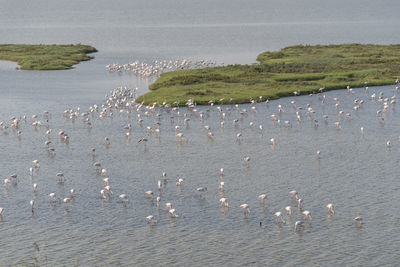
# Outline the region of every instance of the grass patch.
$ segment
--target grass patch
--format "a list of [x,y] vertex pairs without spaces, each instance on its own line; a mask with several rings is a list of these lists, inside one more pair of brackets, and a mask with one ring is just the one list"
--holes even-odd
[[93,57],[86,55],[98,51],[92,46],[78,44],[76,45],[38,45],[16,44],[0,44],[0,60],[5,60],[17,62],[23,70],[56,70],[71,69],[73,65],[77,64],[81,61],[86,61],[92,59]]
[[148,104],[165,102],[171,104],[178,101],[180,105],[184,105],[190,97],[198,104],[206,104],[212,100],[218,103],[246,103],[253,99],[258,99],[260,95],[264,100],[293,95],[294,90],[306,94],[318,92],[319,88],[327,90],[342,89],[349,85],[351,87],[362,87],[366,81],[371,86],[394,84],[395,79],[400,76],[400,45],[345,44],[340,45],[290,46],[274,52],[264,52],[257,57],[258,65],[233,65],[200,69],[180,70],[162,74],[156,82],[150,85],[150,92],[138,98],[138,103],[143,101]]

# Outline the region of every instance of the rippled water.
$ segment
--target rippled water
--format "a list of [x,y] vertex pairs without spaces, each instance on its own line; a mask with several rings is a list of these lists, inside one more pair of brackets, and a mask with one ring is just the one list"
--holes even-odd
[[[399,244],[399,218],[395,203],[399,202],[397,171],[399,144],[398,137],[399,122],[395,107],[386,113],[384,126],[377,120],[376,112],[382,105],[369,99],[362,89],[357,89],[353,95],[343,91],[327,92],[327,104],[322,108],[318,96],[304,96],[257,104],[255,114],[249,105],[241,105],[238,112],[235,107],[226,106],[222,108],[226,115],[224,128],[220,128],[220,115],[216,108],[198,107],[191,115],[185,107],[177,113],[167,113],[159,109],[147,116],[142,111],[143,123],[138,125],[136,112],[119,114],[118,110],[113,111],[114,115],[100,120],[96,112],[92,119],[93,127],[89,130],[81,119],[72,122],[59,111],[51,113],[50,126],[54,131],[51,137],[57,155],[51,156],[44,146],[46,126],[36,129],[30,125],[31,119],[21,123],[22,136],[18,138],[13,130],[2,130],[0,145],[5,154],[2,160],[2,177],[15,173],[19,175],[19,185],[4,187],[0,202],[5,209],[0,227],[2,236],[1,245],[14,247],[13,253],[2,251],[2,263],[15,263],[34,255],[33,241],[41,247],[40,256],[51,262],[70,264],[76,261],[80,264],[189,264],[200,266],[206,264],[336,264],[346,262],[350,265],[372,265],[398,262],[399,256],[394,252]],[[313,223],[298,234],[293,231],[293,222],[303,217],[296,209],[289,222],[279,227],[275,225],[273,213],[291,204],[288,191],[297,189],[304,201],[305,207],[312,212]],[[115,196],[109,200],[101,200],[99,192],[104,184],[92,164],[98,160],[107,171],[115,195],[126,193],[131,201],[125,206]],[[154,202],[146,199],[144,192],[150,190],[157,191],[157,182],[164,170],[168,175],[168,182],[161,195],[162,207],[157,209]],[[66,209],[63,203],[51,205],[48,194],[54,191],[59,198],[69,197],[69,188],[76,188],[76,198]],[[284,112],[280,120],[289,120],[293,125],[289,128],[272,122],[270,115],[277,114],[277,105],[282,104]],[[219,207],[219,199],[222,195],[218,190],[219,181],[225,181],[225,195],[231,208],[224,213]],[[352,119],[339,119],[334,104],[333,97],[339,98],[341,110],[351,113]],[[180,217],[175,219],[169,217],[164,210],[164,202],[172,202]],[[295,100],[297,107],[303,107],[301,124],[297,124],[290,100]],[[155,133],[148,135],[146,126],[156,127],[156,114],[160,114],[160,138]],[[30,180],[28,171],[34,158],[40,161],[40,169]],[[305,109],[308,102],[315,111],[318,127],[307,117]],[[385,96],[393,96],[393,86],[370,89],[370,94],[382,91]],[[69,145],[60,141],[56,132],[62,128],[70,137]],[[242,202],[250,204],[251,216],[245,219],[239,206]],[[180,125],[186,139],[182,142],[175,139],[175,125]],[[337,211],[332,218],[328,218],[325,204],[333,202]],[[145,216],[154,214],[160,222],[152,227],[146,224]],[[365,103],[357,112],[351,111],[354,99],[364,99]],[[266,192],[269,201],[265,208],[261,207],[257,195]],[[127,140],[122,125],[133,124],[132,136]],[[365,223],[362,228],[356,228],[352,219],[361,215]],[[56,174],[60,171],[64,172],[67,181],[62,185],[58,184]],[[194,190],[200,186],[206,186],[209,190],[200,197]],[[184,177],[185,183],[181,190],[174,185],[178,177]],[[213,141],[206,136],[205,125],[210,126],[214,134]],[[29,202],[33,198],[36,202],[35,213],[31,214]],[[251,157],[249,167],[244,166],[243,159],[246,155]],[[32,193],[32,183],[38,183],[38,195]],[[89,153],[92,147],[97,148],[95,160]],[[186,128],[183,122],[184,114],[191,120]],[[106,135],[112,144],[107,148],[103,142]],[[146,144],[136,142],[141,137],[149,138]],[[276,138],[275,148],[270,146],[269,138]],[[386,149],[386,140],[392,140],[392,149]],[[220,179],[219,170],[223,166],[226,175]],[[341,129],[337,130],[333,124],[337,121],[341,121]],[[244,136],[239,143],[235,135],[240,132]],[[329,115],[328,123],[323,122],[322,114]],[[316,150],[321,150],[321,159],[317,161]],[[239,115],[242,109],[248,109],[248,115]],[[240,119],[237,127],[231,122],[235,119]],[[261,135],[257,127],[261,124],[264,128]],[[207,115],[200,120],[200,111]],[[360,127],[364,127],[364,137],[360,132]],[[248,125],[254,121],[254,130]]]
[[[90,105],[104,103],[104,95],[117,86],[139,87],[139,93],[146,92],[148,83],[132,76],[106,73],[105,64],[142,60],[185,58],[211,59],[221,63],[252,63],[259,52],[300,43],[398,43],[397,1],[342,1],[321,5],[319,1],[105,1],[71,1],[0,1],[0,43],[83,43],[93,45],[100,50],[92,61],[84,62],[69,71],[16,71],[14,63],[0,62],[0,120],[9,126],[11,116],[29,116],[20,126],[22,133],[20,137],[10,128],[0,131],[0,177],[5,178],[14,173],[18,175],[18,186],[3,187],[0,193],[0,206],[5,209],[0,224],[0,265],[36,262],[32,257],[37,257],[40,264],[96,266],[163,265],[197,266],[212,265],[335,265],[365,266],[394,265],[400,261],[397,251],[400,244],[398,204],[400,200],[397,167],[399,160],[399,120],[397,107],[390,105],[383,124],[378,121],[376,111],[382,109],[382,104],[369,98],[374,93],[384,92],[384,97],[397,96],[393,86],[360,89],[326,92],[326,104],[322,108],[320,96],[303,96],[256,104],[256,113],[251,112],[251,105],[239,105],[240,110],[247,109],[248,116],[241,116],[234,106],[222,106],[226,115],[224,128],[220,127],[221,116],[216,107],[197,107],[197,112],[190,113],[186,108],[179,109],[180,115],[158,109],[147,116],[141,111],[142,125],[137,124],[137,112],[133,110],[130,116],[115,109],[112,116],[100,120],[97,113],[92,114],[92,130],[79,118],[73,122],[63,116],[64,109],[81,107],[81,112],[86,112]],[[296,189],[304,200],[304,207],[312,212],[313,223],[297,234],[293,230],[294,222],[303,217],[294,206],[291,220],[281,226],[275,225],[274,213],[291,204],[288,191]],[[102,179],[91,164],[98,160],[107,171],[114,195],[127,194],[130,202],[125,206],[115,196],[108,200],[101,199]],[[44,144],[46,127],[33,128],[31,115],[36,114],[43,123],[45,110],[50,112],[51,141],[57,155],[49,155]],[[157,193],[157,182],[164,170],[168,175],[168,182],[162,192],[162,207],[158,211],[155,203],[146,199],[144,191],[151,190]],[[54,191],[59,198],[68,197],[70,188],[76,188],[76,196],[66,209],[64,203],[51,204],[48,194]],[[225,195],[231,207],[223,213],[219,207],[220,194],[218,187],[221,181],[225,182]],[[180,218],[170,218],[164,210],[165,202],[172,202]],[[278,104],[283,105],[282,125],[272,122],[271,115],[276,114]],[[39,159],[41,168],[30,180],[29,171],[33,159]],[[291,100],[296,100],[296,107],[302,107],[302,122],[298,125]],[[156,127],[158,112],[161,135],[147,134],[146,126]],[[306,114],[307,103],[314,109],[318,128]],[[180,125],[186,140],[176,142],[175,125]],[[70,136],[69,144],[62,142],[57,134],[60,128]],[[329,219],[325,205],[334,202],[336,214]],[[147,225],[144,217],[153,214],[159,222],[154,226]],[[128,123],[133,125],[132,136],[128,140],[122,127]],[[257,195],[266,193],[269,200],[265,207],[261,207]],[[249,203],[251,217],[243,218],[242,203]],[[178,176],[186,179],[182,191],[174,185]],[[357,215],[364,218],[363,227],[355,227],[353,219]],[[364,99],[364,103],[358,111],[353,110],[354,99]],[[58,184],[56,173],[61,171],[65,174],[65,185]],[[201,198],[194,189],[205,185],[208,190]],[[352,119],[338,118],[338,109],[350,114]],[[215,140],[206,137],[205,125],[210,126]],[[35,213],[31,213],[29,202],[35,198]],[[190,118],[189,127],[184,127],[184,113]],[[242,161],[245,156],[252,157],[247,168]],[[32,183],[38,183],[38,194],[33,195]],[[104,143],[106,135],[112,142],[107,149]],[[146,144],[136,142],[141,137],[149,138]],[[340,108],[335,109],[334,97],[340,100]],[[92,158],[89,150],[96,147],[96,158]],[[223,166],[226,175],[220,179],[219,170]],[[339,120],[342,128],[338,131],[333,124]],[[235,138],[239,131],[243,136],[239,143]],[[276,140],[275,148],[270,146],[270,137]],[[285,120],[291,121],[291,128],[283,126]],[[316,150],[321,150],[321,159],[317,161]],[[391,149],[385,148],[387,140],[391,140]],[[237,128],[232,123],[234,119],[240,119]],[[258,127],[261,123],[264,129],[261,136]],[[324,122],[322,115],[328,115],[328,123]],[[204,120],[200,120],[200,112],[204,112]],[[362,137],[360,127],[365,129]]]

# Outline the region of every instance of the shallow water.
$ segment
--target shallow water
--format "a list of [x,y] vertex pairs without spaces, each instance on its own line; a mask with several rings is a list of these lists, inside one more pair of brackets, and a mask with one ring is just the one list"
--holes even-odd
[[[147,264],[153,265],[172,264],[200,266],[206,264],[224,265],[263,264],[321,264],[334,265],[345,262],[351,265],[369,265],[392,264],[400,259],[395,252],[400,236],[395,230],[400,226],[395,204],[399,201],[397,171],[399,146],[398,137],[399,120],[395,108],[386,112],[384,126],[377,121],[376,112],[382,105],[369,99],[370,94],[382,91],[388,97],[393,95],[393,86],[369,89],[368,96],[362,88],[351,94],[344,91],[326,92],[327,101],[323,109],[317,96],[303,96],[256,104],[256,113],[250,111],[251,105],[241,105],[239,109],[248,109],[248,116],[240,115],[235,107],[223,106],[226,115],[224,128],[220,128],[220,115],[216,108],[200,107],[191,116],[186,108],[180,108],[180,116],[160,110],[147,116],[140,111],[144,121],[141,126],[137,123],[136,112],[126,115],[115,110],[113,116],[99,120],[95,112],[92,119],[93,127],[89,130],[80,118],[73,122],[58,112],[51,113],[50,128],[54,129],[51,139],[57,155],[48,154],[45,147],[45,126],[36,129],[30,125],[31,119],[21,123],[22,136],[18,138],[12,129],[2,130],[0,146],[8,155],[2,158],[3,178],[15,172],[19,175],[19,185],[4,187],[0,203],[5,209],[0,227],[2,235],[1,246],[15,246],[13,253],[3,252],[2,260],[4,264],[28,261],[36,255],[32,243],[39,244],[41,260],[61,264]],[[312,224],[299,233],[293,231],[294,222],[304,217],[295,208],[291,220],[281,226],[275,225],[273,213],[291,204],[288,192],[295,188],[304,200],[305,208],[313,213]],[[126,193],[130,200],[125,207],[115,196],[108,200],[101,199],[99,192],[104,184],[92,164],[98,160],[107,171],[115,195]],[[144,192],[150,189],[157,193],[157,180],[162,180],[162,171],[168,173],[168,183],[161,193],[162,207],[158,210],[154,202],[146,199]],[[69,188],[76,188],[75,200],[66,207],[63,203],[51,204],[48,194],[54,191],[59,198],[69,197]],[[270,116],[277,113],[277,104],[282,104],[284,112],[280,120],[289,120],[293,125],[289,128],[272,121]],[[351,113],[352,119],[340,119],[334,106],[334,96],[340,100],[340,110]],[[169,217],[164,210],[165,202],[172,202],[180,217],[175,219]],[[290,100],[295,100],[297,107],[303,107],[301,124],[297,124]],[[148,135],[146,126],[156,127],[156,113],[160,113],[160,138],[154,133]],[[33,159],[38,159],[42,167],[30,179],[28,170]],[[318,127],[307,117],[305,109],[308,102],[315,111],[314,118],[320,122]],[[121,127],[129,122],[133,125],[132,137],[127,140]],[[57,129],[63,129],[71,138],[67,145],[57,137]],[[227,197],[230,207],[225,212],[219,208],[218,199],[223,196]],[[333,217],[328,218],[325,204],[333,202],[337,210]],[[251,216],[245,219],[239,206],[247,202],[251,209]],[[180,125],[186,139],[178,142],[175,136],[175,125]],[[157,217],[158,225],[148,226],[144,218],[151,213]],[[365,103],[357,112],[352,111],[353,99],[364,99]],[[63,171],[67,180],[63,185],[58,184],[55,173]],[[265,192],[269,200],[263,208],[256,196]],[[355,216],[362,216],[365,223],[361,228],[355,227],[353,220]],[[206,137],[204,125],[210,126],[214,134],[213,140]],[[194,190],[200,186],[206,186],[209,190],[200,197]],[[175,184],[178,175],[186,180],[181,190]],[[35,213],[31,215],[29,199],[36,199]],[[225,181],[224,195],[218,191],[219,181]],[[189,126],[184,126],[183,119],[185,112],[190,119]],[[32,183],[38,183],[38,195],[32,193]],[[252,157],[247,168],[242,161],[245,156]],[[96,158],[92,158],[89,151],[91,147],[96,147]],[[136,142],[141,137],[149,138],[146,144]],[[243,133],[242,141],[235,140],[237,132]],[[107,135],[110,139],[110,147],[105,146],[104,139]],[[225,169],[224,178],[218,176],[221,166]],[[337,130],[333,124],[337,121],[341,121],[341,129]],[[386,140],[393,142],[390,150],[386,148]],[[275,138],[275,147],[270,146],[269,138]],[[329,116],[328,123],[323,122],[322,114]],[[316,150],[321,150],[321,160],[316,157]],[[240,119],[237,127],[232,124],[233,119]],[[200,112],[207,114],[202,121],[199,116]],[[264,126],[262,134],[257,129],[260,124]],[[364,136],[360,132],[360,127],[364,127]],[[255,129],[248,126],[254,121]]]
[[[384,113],[385,124],[379,123],[376,113],[383,105],[370,100],[370,95],[383,91],[386,98],[395,95],[394,86],[364,89],[354,89],[353,95],[345,90],[325,93],[327,100],[323,109],[318,95],[288,98],[255,105],[258,113],[251,113],[251,105],[239,105],[240,110],[247,109],[248,115],[242,118],[232,105],[230,113],[223,107],[226,116],[224,129],[220,127],[220,116],[216,108],[200,107],[190,117],[189,128],[183,127],[186,108],[179,109],[180,117],[159,110],[147,116],[141,111],[142,126],[138,125],[136,110],[129,116],[113,111],[114,115],[100,120],[96,112],[91,119],[93,126],[90,131],[81,118],[73,122],[63,116],[64,109],[81,107],[81,112],[86,112],[90,105],[104,103],[104,95],[117,86],[139,87],[139,93],[146,92],[148,83],[129,75],[108,74],[104,66],[114,62],[123,63],[133,60],[142,60],[186,58],[215,60],[219,63],[252,63],[259,52],[300,43],[398,43],[397,1],[340,1],[322,6],[318,1],[168,1],[96,1],[73,1],[57,2],[44,1],[0,1],[0,43],[86,43],[100,49],[93,60],[79,64],[75,69],[64,71],[17,71],[15,63],[0,63],[0,120],[10,126],[10,117],[28,115],[27,122],[21,121],[21,138],[10,128],[0,131],[1,167],[0,176],[4,179],[13,173],[18,174],[18,185],[1,188],[0,205],[4,210],[0,228],[0,266],[34,261],[33,257],[38,257],[40,264],[96,266],[163,265],[255,265],[343,265],[358,266],[395,265],[400,259],[397,251],[400,244],[399,219],[396,205],[400,199],[397,173],[400,123],[396,107]],[[295,208],[290,221],[282,226],[275,225],[274,213],[291,204],[288,192],[295,188],[304,200],[304,207],[312,212],[313,223],[297,234],[293,230],[294,222],[304,217]],[[43,123],[45,109],[50,112],[51,141],[57,155],[50,155],[44,147],[46,126],[34,129],[30,115],[37,114]],[[102,200],[99,192],[104,186],[92,163],[98,160],[107,170],[114,196],[109,200]],[[144,191],[151,190],[157,193],[157,182],[164,170],[168,175],[168,182],[162,193],[162,208],[158,211],[154,202],[147,200]],[[51,204],[48,194],[54,191],[58,198],[68,197],[70,188],[76,188],[75,200],[65,207],[64,203]],[[221,180],[225,182],[225,195],[231,207],[223,213],[219,207],[220,193],[217,188]],[[154,133],[148,136],[146,126],[156,127],[156,113],[161,113],[160,138]],[[352,119],[339,120],[333,100],[336,96],[340,101],[340,110],[351,114]],[[172,202],[180,218],[170,218],[164,210],[164,203]],[[282,125],[273,124],[270,116],[277,113],[278,104],[283,106]],[[290,103],[293,99],[302,110],[302,123],[296,124],[295,112]],[[41,168],[30,180],[29,171],[33,159],[39,159]],[[305,115],[308,102],[314,110],[318,127]],[[187,140],[176,142],[175,125],[180,125]],[[70,137],[69,144],[62,143],[56,133],[62,128]],[[362,99],[366,102],[356,113],[352,108],[354,99]],[[127,140],[122,125],[133,124],[132,137]],[[148,226],[144,218],[151,214],[156,216],[158,225]],[[261,207],[257,195],[266,193],[269,200],[265,208]],[[325,206],[329,203],[335,204],[335,215],[329,219]],[[243,218],[242,203],[249,203],[251,217]],[[363,228],[355,227],[353,220],[357,215],[364,218]],[[61,170],[67,179],[64,185],[58,184],[56,174]],[[126,206],[119,202],[117,194],[128,194],[129,202]],[[200,198],[194,189],[205,185],[209,190]],[[206,137],[205,125],[209,125],[214,133],[214,141]],[[186,180],[181,191],[175,185],[178,175]],[[31,198],[36,200],[34,215],[28,205]],[[32,193],[32,183],[38,183],[38,195]],[[252,157],[247,168],[242,161],[245,156]],[[92,159],[89,150],[96,147],[96,158]],[[334,128],[335,121],[341,121],[341,131]],[[149,138],[146,144],[136,142],[141,137]],[[225,178],[219,178],[220,167],[225,169]],[[270,147],[269,138],[276,139],[276,147]],[[283,127],[284,120],[290,120],[292,127]],[[112,144],[107,148],[104,143],[106,135]],[[232,125],[233,119],[240,119],[237,128]],[[240,142],[235,139],[238,132],[244,136]],[[257,128],[261,123],[264,128],[262,136]],[[317,161],[316,150],[321,150],[321,159]],[[200,120],[199,111],[205,112],[204,121]],[[391,150],[386,148],[386,140],[391,140]],[[360,132],[360,126],[366,129],[363,137]],[[330,116],[325,124],[322,114]],[[255,123],[254,130],[248,126],[251,121]],[[34,242],[39,246],[39,252],[35,251]]]

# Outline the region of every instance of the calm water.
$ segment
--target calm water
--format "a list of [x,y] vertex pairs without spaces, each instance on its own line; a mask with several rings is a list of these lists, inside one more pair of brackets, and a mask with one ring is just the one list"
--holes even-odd
[[[398,1],[338,1],[321,5],[319,1],[158,1],[151,1],[81,1],[0,1],[0,43],[83,43],[92,45],[99,49],[94,60],[82,63],[72,70],[36,72],[15,70],[15,64],[0,62],[0,120],[10,125],[9,117],[27,115],[28,119],[20,122],[21,138],[12,129],[0,130],[1,166],[0,176],[4,179],[13,173],[18,174],[18,186],[3,187],[0,193],[0,206],[4,208],[0,229],[0,266],[34,261],[33,257],[38,257],[41,264],[96,266],[163,265],[197,266],[212,265],[333,265],[365,266],[396,265],[400,260],[397,252],[400,242],[398,209],[400,183],[397,175],[400,147],[398,110],[390,104],[383,125],[377,118],[376,111],[382,109],[382,104],[369,98],[374,93],[383,92],[385,97],[397,96],[393,86],[347,91],[327,92],[325,107],[317,95],[283,99],[255,105],[257,113],[251,112],[251,105],[240,105],[239,109],[249,111],[247,116],[241,116],[234,107],[224,106],[225,128],[220,128],[221,116],[216,108],[200,107],[193,113],[182,107],[177,113],[134,111],[129,115],[113,109],[113,115],[100,120],[95,112],[91,118],[93,129],[88,129],[81,118],[72,121],[62,116],[66,108],[79,108],[85,113],[92,104],[104,104],[105,94],[119,86],[139,87],[139,93],[146,92],[148,83],[129,75],[108,74],[104,68],[108,63],[141,60],[187,58],[216,60],[220,63],[253,63],[259,52],[295,44],[358,42],[363,43],[399,43],[397,32],[400,25],[397,12],[399,5]],[[274,213],[291,204],[288,192],[295,188],[304,200],[304,207],[312,212],[313,223],[297,234],[293,230],[294,222],[303,217],[294,206],[291,220],[281,226],[274,225]],[[31,116],[36,113],[43,122],[45,109],[50,112],[51,146],[55,148],[55,157],[48,153],[44,144],[46,127],[33,128]],[[101,199],[102,180],[91,164],[98,160],[107,170],[114,196],[108,200]],[[162,193],[162,207],[158,211],[155,203],[146,199],[144,191],[151,190],[157,193],[157,182],[164,170],[168,175],[168,182]],[[51,204],[48,195],[54,191],[59,198],[69,197],[69,188],[76,188],[76,196],[66,209],[64,203]],[[225,182],[225,195],[231,207],[223,213],[219,207],[220,193],[217,188],[221,181]],[[271,115],[276,114],[279,103],[285,110],[280,120],[292,122],[291,129],[272,122]],[[163,209],[166,202],[172,202],[180,217],[173,220]],[[29,169],[34,159],[40,160],[41,169],[29,179]],[[308,103],[315,111],[314,117],[320,125],[316,128],[305,112]],[[147,125],[156,128],[159,114],[161,136],[147,134]],[[56,133],[62,128],[70,137],[69,144],[62,143]],[[175,125],[181,126],[186,141],[176,142]],[[245,219],[239,206],[248,202],[252,215]],[[292,100],[301,108],[302,122],[298,125]],[[325,205],[334,202],[336,213],[329,219]],[[153,214],[159,223],[152,227],[146,224],[145,217]],[[129,123],[133,126],[131,139],[126,139],[123,126]],[[266,193],[270,201],[262,208],[257,195]],[[366,101],[357,112],[352,109],[355,98]],[[128,194],[129,202],[125,207],[116,197],[123,193]],[[64,185],[58,184],[56,174],[63,171],[67,180]],[[353,219],[361,215],[365,223],[362,228],[355,227]],[[209,125],[214,133],[214,141],[206,137],[205,125]],[[181,191],[175,185],[178,175],[186,180]],[[194,189],[205,185],[208,190],[201,198]],[[351,114],[351,120],[337,115],[338,109]],[[31,213],[29,202],[32,198],[36,201],[35,214]],[[38,183],[38,195],[32,193],[32,183]],[[245,156],[252,157],[247,168],[242,161]],[[89,155],[92,147],[97,148],[95,160]],[[184,113],[190,118],[189,127],[184,126]],[[149,138],[147,144],[137,143],[139,137]],[[276,138],[276,147],[270,147],[269,138]],[[341,131],[334,128],[335,121],[341,121]],[[225,178],[219,178],[220,167],[225,169]],[[334,97],[340,100],[340,108],[335,109]],[[235,135],[240,132],[244,137],[238,143]],[[106,147],[103,140],[110,137],[111,145]],[[137,123],[137,113],[141,113],[142,125]],[[316,150],[321,150],[321,160],[316,159]],[[257,128],[261,124],[264,128],[262,136]],[[388,140],[392,142],[390,150],[385,147]],[[360,132],[360,126],[366,129],[363,137]],[[328,123],[324,122],[322,115],[328,115]],[[231,122],[240,119],[236,128]],[[39,246],[39,252],[35,251],[34,242]],[[248,125],[254,121],[254,130]]]

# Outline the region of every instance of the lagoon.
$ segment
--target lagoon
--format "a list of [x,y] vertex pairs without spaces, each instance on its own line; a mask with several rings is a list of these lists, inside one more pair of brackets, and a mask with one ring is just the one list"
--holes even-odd
[[[383,105],[371,99],[371,94],[382,92],[384,97],[397,96],[394,86],[372,88],[366,93],[364,88],[354,88],[352,94],[345,90],[326,93],[327,103],[323,109],[318,95],[286,98],[256,105],[257,114],[251,113],[251,105],[239,105],[240,110],[246,109],[249,115],[242,118],[233,105],[222,107],[226,115],[225,129],[220,129],[220,118],[216,107],[208,112],[209,107],[198,107],[198,112],[190,116],[189,129],[183,126],[184,114],[190,112],[185,108],[179,109],[181,116],[171,123],[171,114],[158,109],[153,116],[140,113],[144,121],[141,128],[137,123],[137,114],[133,112],[130,118],[115,111],[113,116],[101,120],[96,116],[92,118],[92,131],[79,118],[73,122],[63,116],[63,110],[71,108],[85,112],[94,104],[105,104],[105,95],[118,86],[139,87],[138,94],[146,92],[149,81],[141,80],[132,75],[109,74],[105,69],[106,64],[142,60],[186,58],[215,60],[219,63],[253,63],[257,54],[295,44],[366,43],[389,44],[400,42],[396,33],[400,23],[397,14],[398,1],[342,1],[321,5],[319,1],[157,1],[98,1],[95,7],[91,1],[2,1],[0,21],[0,43],[84,43],[96,47],[99,51],[93,60],[80,63],[72,70],[45,72],[16,71],[14,66],[0,68],[0,120],[10,125],[10,117],[28,115],[27,123],[21,121],[21,138],[10,128],[0,132],[0,147],[3,152],[0,162],[2,179],[17,172],[19,181],[16,187],[4,188],[0,194],[0,205],[5,208],[0,227],[1,240],[0,266],[34,262],[33,257],[40,257],[40,264],[96,266],[163,265],[197,266],[212,265],[288,265],[395,265],[400,259],[396,252],[400,242],[400,236],[397,230],[400,222],[396,207],[399,201],[397,172],[399,145],[398,141],[399,123],[396,107],[385,113],[385,124],[381,124],[375,114]],[[303,216],[296,211],[290,224],[275,227],[273,214],[291,203],[287,192],[295,188],[304,199],[304,204],[313,214],[312,226],[301,233],[293,233],[293,222]],[[99,192],[103,186],[101,179],[95,171],[90,153],[92,146],[97,149],[97,159],[107,169],[114,194],[127,194],[131,202],[125,207],[115,197],[108,201],[101,200]],[[171,201],[181,217],[174,220],[146,199],[144,192],[150,190],[157,191],[157,182],[165,170],[168,175],[168,183],[163,193],[162,202]],[[45,110],[50,111],[51,138],[57,155],[50,156],[45,147],[45,127],[36,130],[31,126],[33,113],[43,120]],[[227,213],[220,212],[219,203],[219,170],[222,166],[225,170],[225,193],[231,207]],[[315,111],[318,127],[303,112],[303,121],[298,125],[291,103],[293,99],[304,111],[309,103]],[[63,203],[52,205],[47,195],[54,191],[58,197],[67,196],[71,187],[76,188],[76,198],[66,211]],[[284,108],[282,121],[289,120],[293,128],[280,127],[270,119],[280,103]],[[340,110],[351,114],[351,120],[344,117],[339,131],[333,126],[338,119],[333,98],[340,100]],[[146,126],[156,127],[157,113],[161,114],[161,137],[147,136]],[[33,197],[32,182],[39,183],[35,214],[31,213],[29,202]],[[29,168],[35,158],[42,164],[39,171],[30,181]],[[181,125],[188,142],[176,142],[175,125]],[[261,209],[257,195],[266,192],[270,202],[267,207]],[[65,130],[71,138],[68,146],[56,136],[59,129]],[[249,203],[252,214],[246,220],[239,205],[245,202]],[[330,220],[324,206],[330,202],[335,203],[336,213]],[[149,227],[144,219],[152,213],[160,221],[153,227]],[[134,126],[131,139],[127,141],[123,128],[128,122]],[[209,190],[202,199],[196,196],[195,188],[205,185]],[[355,98],[364,100],[363,107],[356,113],[352,110]],[[182,192],[174,185],[178,176],[186,178]],[[55,173],[63,171],[67,182],[59,186]],[[250,122],[264,126],[263,135],[248,126]],[[206,136],[204,125],[209,125],[214,133],[214,142]],[[364,227],[356,228],[352,219],[362,215]],[[243,167],[242,160],[246,155],[251,157],[250,168]],[[145,146],[136,142],[139,137],[149,138]],[[269,138],[276,138],[276,147],[271,149]],[[106,135],[112,143],[108,149],[104,144]],[[235,139],[238,132],[244,136],[239,144]],[[316,160],[316,150],[321,150],[321,161]],[[323,122],[322,114],[328,115],[328,125]],[[386,140],[391,140],[391,150],[386,149]],[[360,126],[365,128],[364,138],[360,133]],[[231,122],[240,119],[236,129]],[[201,110],[206,116],[200,121]]]

